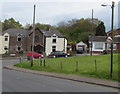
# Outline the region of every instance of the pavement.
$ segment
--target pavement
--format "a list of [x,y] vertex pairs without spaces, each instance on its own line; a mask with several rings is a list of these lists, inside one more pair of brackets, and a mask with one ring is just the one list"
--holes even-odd
[[14,70],[18,71],[30,73],[40,75],[52,77],[65,79],[74,81],[83,82],[91,84],[99,85],[104,86],[115,88],[120,89],[120,82],[108,80],[95,78],[91,77],[86,77],[80,76],[69,74],[61,74],[48,72],[40,71],[33,70],[27,69],[16,67],[13,65],[8,65],[3,67],[6,69]]

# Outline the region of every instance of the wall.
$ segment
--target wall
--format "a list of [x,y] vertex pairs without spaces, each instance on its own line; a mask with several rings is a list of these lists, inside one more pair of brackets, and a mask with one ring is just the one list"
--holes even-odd
[[2,35],[0,35],[0,54],[2,54],[2,46],[3,48],[2,41]]
[[[8,50],[6,50],[4,50],[4,46],[8,46],[6,47],[9,49],[9,35],[10,34],[6,33],[2,36],[0,36],[0,54],[5,54],[6,52],[7,51],[8,53]],[[5,41],[5,36],[8,36],[8,41]]]
[[[92,51],[101,52],[104,50],[105,50],[105,43],[103,42],[93,42],[93,44]],[[103,43],[103,49],[95,49],[95,43]],[[91,49],[90,48],[90,50],[91,50]]]
[[23,45],[20,47],[24,50],[22,51],[27,51],[27,47],[29,42],[30,44],[30,40],[28,43],[27,38],[27,36],[22,36],[22,41],[17,41],[17,36],[12,37],[11,35],[10,40],[10,48],[9,52],[12,53],[16,53],[17,52],[16,49],[16,45]]

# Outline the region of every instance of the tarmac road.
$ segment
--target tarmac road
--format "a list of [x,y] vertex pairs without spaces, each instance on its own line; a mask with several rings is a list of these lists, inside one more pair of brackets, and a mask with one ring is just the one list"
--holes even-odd
[[[68,80],[57,78],[45,76],[39,75],[28,73],[26,73],[18,71],[5,69],[3,67],[2,74],[2,91],[5,92],[118,92],[118,89],[102,86],[91,84],[86,83],[82,82],[79,82]],[[3,66],[9,65],[10,64],[14,64],[20,60],[16,59],[6,59],[8,60],[3,60],[2,62]]]

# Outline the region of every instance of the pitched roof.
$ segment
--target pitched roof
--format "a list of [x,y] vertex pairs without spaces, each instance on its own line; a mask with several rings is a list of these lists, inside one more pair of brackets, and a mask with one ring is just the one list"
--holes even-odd
[[58,30],[41,30],[44,34],[46,37],[50,37],[55,34],[56,35],[59,37],[64,37],[62,33],[61,35],[61,32]]
[[[97,42],[106,42],[107,36],[92,36],[92,41]],[[114,43],[120,43],[120,37],[114,37],[113,40]],[[89,41],[91,41],[91,37],[89,35]]]
[[90,42],[92,38],[92,41],[99,42],[105,42],[107,37],[108,36],[91,36],[93,37],[89,36],[89,38]]
[[22,34],[23,36],[27,36],[32,32],[30,30],[20,29],[7,29],[9,30],[5,30],[3,33],[3,34],[7,33],[11,35],[12,36],[17,36],[18,34]]
[[82,42],[80,42],[75,45],[87,45],[85,43],[81,41]]
[[[18,34],[22,34],[24,36],[30,36],[28,35],[32,33],[32,31],[31,30],[23,29],[7,29],[9,30],[5,30],[3,33],[3,34],[7,33],[11,35],[12,36],[17,36]],[[50,37],[55,34],[56,35],[59,37],[64,37],[59,30],[45,30],[39,29],[39,31],[41,31],[46,37]],[[38,29],[37,27],[36,29]]]

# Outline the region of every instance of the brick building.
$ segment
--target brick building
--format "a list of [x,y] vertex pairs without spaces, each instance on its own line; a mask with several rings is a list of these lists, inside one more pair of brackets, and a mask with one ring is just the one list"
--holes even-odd
[[[23,53],[29,51],[33,50],[32,49],[32,45],[33,33],[31,30],[19,29],[9,29],[3,32],[4,33],[8,33],[10,35],[9,44],[9,53]],[[43,40],[43,34],[37,27],[35,30],[35,41],[34,46],[35,52],[38,47],[40,49],[36,51],[38,52],[42,52],[43,50],[44,43]]]

